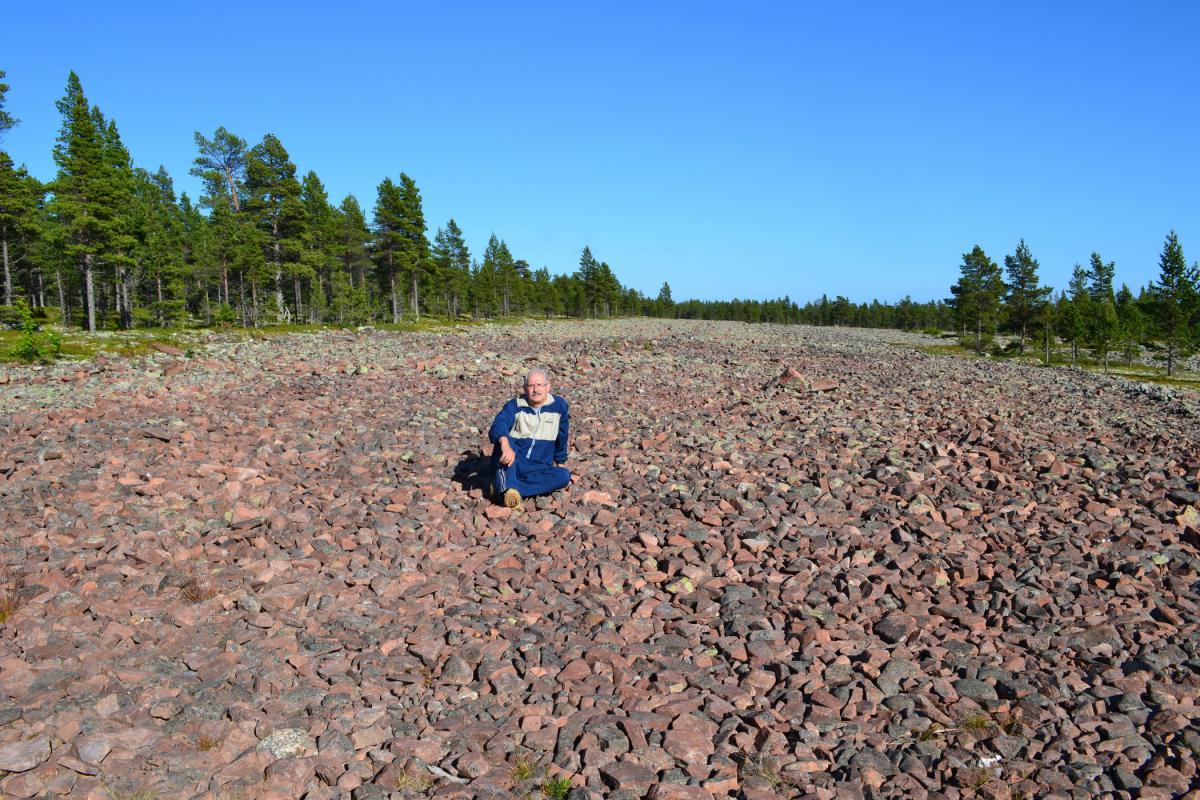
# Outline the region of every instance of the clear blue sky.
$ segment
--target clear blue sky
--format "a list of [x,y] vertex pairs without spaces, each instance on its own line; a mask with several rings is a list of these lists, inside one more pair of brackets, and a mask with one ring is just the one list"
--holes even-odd
[[178,188],[195,196],[193,131],[210,134],[221,124],[254,144],[268,131],[278,136],[300,169],[317,171],[335,203],[352,192],[369,211],[381,178],[407,172],[422,190],[430,234],[454,216],[476,256],[494,231],[516,256],[555,272],[573,271],[585,243],[628,285],[652,295],[668,280],[676,299],[789,296],[799,301],[840,294],[856,301],[945,298],[965,252],[978,242],[999,264],[1023,236],[1042,266],[1042,281],[1063,288],[1073,265],[1098,250],[1134,288],[1155,278],[1164,235],[1175,228],[1190,262],[1200,257],[1200,63],[1200,4],[1191,2],[815,3],[793,2],[441,3],[161,3],[11,3],[5,11],[0,67],[9,73],[8,111],[23,120],[2,145],[41,179],[53,178],[51,151],[60,122],[55,105],[73,68],[90,101],[116,122],[138,166],[168,168]]

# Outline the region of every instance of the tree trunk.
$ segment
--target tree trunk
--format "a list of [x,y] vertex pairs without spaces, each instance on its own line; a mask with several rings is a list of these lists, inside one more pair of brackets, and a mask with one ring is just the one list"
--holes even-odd
[[96,333],[96,316],[95,293],[93,279],[93,255],[89,253],[84,256],[84,286],[86,310],[86,322],[89,333]]
[[240,212],[240,208],[236,188],[236,184],[232,173],[227,167],[224,170],[230,189],[232,202],[235,213]]
[[390,294],[393,320],[393,324],[398,324],[400,320],[399,306],[397,297],[395,277],[393,273],[390,277]]
[[293,279],[294,284],[293,287],[296,305],[296,318],[297,322],[301,322],[303,319],[303,309],[301,293],[301,283],[299,275],[295,275]]
[[68,314],[65,290],[64,288],[60,269],[56,266],[55,272],[59,298],[60,311],[62,316],[62,323],[65,327],[68,322]]
[[9,258],[8,241],[6,237],[2,240],[2,254],[5,288],[5,305],[9,306],[13,305],[12,294],[11,275]]
[[412,275],[412,285],[411,306],[415,320],[419,320],[419,303],[418,278],[416,270],[414,268]]

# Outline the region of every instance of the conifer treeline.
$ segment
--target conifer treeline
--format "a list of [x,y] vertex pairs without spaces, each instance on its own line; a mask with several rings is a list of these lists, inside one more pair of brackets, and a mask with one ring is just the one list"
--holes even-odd
[[1153,350],[1152,356],[1165,364],[1168,376],[1175,374],[1179,361],[1200,347],[1200,266],[1188,266],[1174,230],[1167,235],[1159,259],[1159,278],[1135,295],[1126,283],[1114,292],[1116,265],[1093,252],[1086,267],[1076,263],[1067,290],[1055,296],[1053,288],[1040,283],[1038,262],[1022,239],[1013,254],[1004,257],[1005,272],[977,245],[963,256],[960,278],[952,288],[948,306],[963,341],[981,354],[993,346],[994,336],[1002,330],[1016,337],[1013,347],[1023,353],[1029,340],[1036,340],[1049,363],[1052,349],[1059,340],[1069,343],[1072,366],[1085,347],[1107,370],[1111,353],[1118,352],[1130,363],[1144,347]]
[[[24,300],[41,316],[53,316],[85,328],[230,324],[253,326],[283,322],[351,324],[419,318],[425,313],[482,318],[519,314],[603,317],[634,314],[672,316],[677,312],[668,285],[653,299],[621,284],[610,266],[585,247],[574,273],[552,275],[547,267],[533,268],[493,233],[481,257],[473,257],[455,220],[450,218],[429,241],[420,190],[409,175],[382,179],[369,212],[352,194],[334,206],[315,171],[300,176],[281,140],[269,133],[254,147],[222,126],[210,136],[195,134],[197,152],[191,172],[204,182],[201,198],[176,197],[171,176],[161,167],[154,173],[134,165],[115,124],[86,99],[79,77],[72,71],[58,108],[63,122],[54,149],[56,179],[43,185],[0,150],[0,256],[3,260],[4,306]],[[736,316],[794,323],[797,309],[788,300],[735,302]],[[724,314],[726,305],[691,302],[680,307],[688,317]],[[0,135],[17,122],[4,114]],[[0,84],[0,114],[7,85]]]
[[[176,195],[170,175],[161,167],[153,173],[134,165],[115,124],[86,99],[78,75],[69,74],[65,96],[56,103],[63,122],[54,149],[56,179],[44,185],[0,150],[0,247],[5,307],[24,301],[38,312],[84,328],[231,324],[254,326],[283,322],[360,324],[433,314],[484,318],[516,314],[587,316],[641,315],[757,322],[953,330],[982,353],[1000,332],[1012,333],[1020,350],[1037,338],[1048,352],[1056,338],[1070,343],[1073,360],[1084,347],[1106,362],[1111,350],[1132,358],[1143,345],[1159,348],[1169,371],[1200,343],[1200,305],[1196,264],[1188,267],[1174,232],[1169,235],[1160,258],[1160,279],[1135,295],[1127,286],[1113,291],[1115,265],[1093,254],[1088,268],[1077,265],[1068,290],[1057,296],[1038,279],[1038,264],[1023,241],[1004,261],[1008,279],[978,245],[963,257],[960,277],[947,301],[856,304],[841,296],[798,305],[786,296],[776,300],[674,301],[667,283],[653,299],[621,284],[610,266],[584,248],[575,272],[552,275],[547,267],[533,269],[493,233],[481,258],[473,257],[455,220],[450,218],[429,241],[419,188],[407,174],[381,180],[369,214],[352,194],[334,206],[314,171],[300,177],[280,139],[269,133],[254,147],[221,126],[210,138],[197,132],[193,170],[205,187],[199,200]],[[4,72],[0,70],[0,136],[19,122],[4,110]]]

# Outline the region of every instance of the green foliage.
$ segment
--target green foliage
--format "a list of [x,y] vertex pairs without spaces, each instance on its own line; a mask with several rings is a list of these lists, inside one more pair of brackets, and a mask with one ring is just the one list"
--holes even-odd
[[12,357],[25,362],[50,363],[62,354],[62,342],[58,334],[53,332],[41,333],[24,298],[18,298],[14,306],[19,332],[19,337],[11,352]]
[[1152,317],[1157,334],[1164,344],[1162,359],[1165,363],[1168,377],[1173,375],[1176,362],[1195,351],[1200,324],[1198,313],[1200,273],[1195,264],[1189,268],[1175,232],[1168,233],[1161,255],[1159,280],[1150,286]]
[[993,260],[989,258],[979,245],[975,245],[971,252],[963,254],[960,279],[951,289],[952,297],[948,303],[954,311],[956,321],[965,338],[969,335],[973,336],[976,353],[982,354],[990,344],[996,331],[1004,285],[999,268]]
[[542,785],[542,795],[549,800],[565,800],[571,790],[572,786],[570,780],[566,778],[547,778]]
[[5,110],[6,98],[6,94],[10,87],[4,80],[6,73],[4,70],[0,70],[0,137],[19,123],[19,120],[14,117]]
[[1019,333],[1019,350],[1023,354],[1028,329],[1043,321],[1044,307],[1052,291],[1051,287],[1041,285],[1038,274],[1039,264],[1022,238],[1013,255],[1005,256],[1005,266],[1008,277],[1005,304],[1010,329]]

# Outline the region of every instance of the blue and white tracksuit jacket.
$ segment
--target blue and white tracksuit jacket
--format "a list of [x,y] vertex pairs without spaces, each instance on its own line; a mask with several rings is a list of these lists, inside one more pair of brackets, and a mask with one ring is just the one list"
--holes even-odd
[[[568,469],[554,465],[566,462],[569,425],[567,401],[552,394],[539,408],[531,408],[524,396],[508,401],[497,415],[489,431],[489,439],[493,444],[492,462],[496,469],[496,488],[501,494],[508,489],[516,489],[523,498],[550,493],[565,486],[570,482],[571,474]],[[513,464],[506,468],[499,465],[500,448],[499,439],[506,436],[516,456]]]

